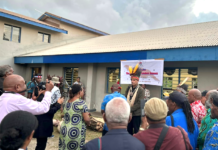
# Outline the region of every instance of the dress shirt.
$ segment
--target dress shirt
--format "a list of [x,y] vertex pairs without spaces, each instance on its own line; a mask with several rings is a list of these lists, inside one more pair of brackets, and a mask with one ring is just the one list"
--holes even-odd
[[[101,110],[104,110],[105,111],[106,106],[109,101],[116,97],[119,97],[125,99],[123,100],[127,100],[125,96],[116,91],[117,92],[111,93],[113,94],[106,95],[101,105]],[[108,131],[107,125],[105,124],[104,123],[104,128],[103,129],[107,131]]]
[[49,111],[51,102],[51,92],[46,91],[43,100],[40,102],[35,101],[31,99],[29,99],[17,93],[14,94],[10,93],[4,93],[0,98],[0,124],[2,120],[8,113],[15,111],[21,110],[29,112],[33,114],[34,115],[38,115],[46,113]]
[[198,126],[198,128],[200,128],[202,119],[206,116],[206,109],[202,103],[201,104],[201,100],[200,100],[193,102],[191,105],[191,109],[193,116],[194,120],[197,122]]
[[206,136],[203,150],[217,150],[218,148],[218,131],[217,133],[218,129],[218,122],[216,122],[213,127],[213,128],[209,130]]
[[[197,145],[197,140],[199,132],[199,131],[196,121],[193,119],[194,124],[195,128],[193,133],[192,133],[188,131],[188,127],[186,117],[184,113],[182,108],[178,109],[172,113],[172,115],[174,119],[174,127],[180,126],[181,127],[188,133],[188,138],[189,136],[190,143],[192,146],[194,150],[196,149]],[[166,123],[168,126],[172,126],[171,121],[171,119],[169,115],[166,119]]]

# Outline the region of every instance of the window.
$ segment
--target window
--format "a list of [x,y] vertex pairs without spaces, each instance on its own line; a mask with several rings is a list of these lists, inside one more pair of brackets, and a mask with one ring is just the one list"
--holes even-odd
[[32,67],[32,71],[31,80],[35,74],[39,74],[40,73],[41,75],[41,67],[34,67],[33,69]]
[[50,35],[48,34],[43,33],[39,32],[38,33],[38,40],[39,42],[50,43]]
[[173,81],[172,83],[173,79],[172,77],[164,77],[163,82],[163,88],[172,89],[172,87]]
[[[78,76],[78,72],[79,68],[65,68],[64,73],[65,80],[69,86],[73,85],[74,81],[75,83]],[[65,83],[65,88],[67,88],[67,86]]]
[[187,84],[188,86],[188,90],[192,89],[193,88],[197,88],[197,81],[198,75],[197,68],[165,68],[164,71],[163,88],[163,93],[165,92],[169,93],[173,92],[182,81],[187,77],[189,77],[188,81],[184,84]]
[[[108,68],[107,71],[107,93],[111,93],[111,89],[112,85],[117,83],[118,81],[119,79],[120,81],[120,68]],[[129,84],[122,84],[121,87],[122,87],[121,94],[125,94],[125,90],[127,89],[128,85]]]
[[196,90],[198,86],[197,85],[197,78],[192,78],[192,88],[196,88]]
[[21,32],[21,28],[9,25],[4,24],[6,25],[4,25],[3,40],[8,41],[12,41],[18,43],[20,43]]

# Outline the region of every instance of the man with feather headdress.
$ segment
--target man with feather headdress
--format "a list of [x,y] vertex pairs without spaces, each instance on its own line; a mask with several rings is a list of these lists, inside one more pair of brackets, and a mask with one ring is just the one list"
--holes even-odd
[[[132,135],[138,132],[140,127],[141,121],[141,108],[140,103],[141,105],[141,100],[143,100],[145,95],[145,92],[143,88],[138,84],[140,76],[141,76],[141,69],[139,68],[139,64],[137,64],[133,69],[130,65],[129,67],[129,71],[131,78],[131,83],[132,83],[127,89],[125,95],[127,98],[127,100],[131,108],[132,118],[131,122],[128,125],[128,129],[127,127],[128,132]],[[133,131],[134,128],[134,133]]]

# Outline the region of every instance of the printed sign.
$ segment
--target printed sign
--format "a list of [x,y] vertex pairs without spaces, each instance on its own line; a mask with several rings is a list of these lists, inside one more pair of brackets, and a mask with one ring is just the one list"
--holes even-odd
[[139,84],[146,84],[151,85],[162,86],[163,82],[163,77],[164,61],[162,60],[133,60],[129,61],[121,61],[121,84],[131,84],[131,79],[129,71],[129,66],[132,66],[133,69],[135,67],[138,62],[139,64],[139,68],[141,71],[141,75],[139,80]]

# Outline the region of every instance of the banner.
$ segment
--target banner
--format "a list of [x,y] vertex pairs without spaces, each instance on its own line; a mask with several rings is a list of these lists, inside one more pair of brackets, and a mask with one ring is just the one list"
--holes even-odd
[[121,84],[131,84],[131,79],[129,71],[129,66],[132,66],[133,69],[138,62],[139,64],[139,69],[141,69],[141,75],[139,80],[139,84],[144,84],[151,85],[162,86],[163,82],[163,74],[164,64],[164,60],[133,60],[129,61],[121,61]]

